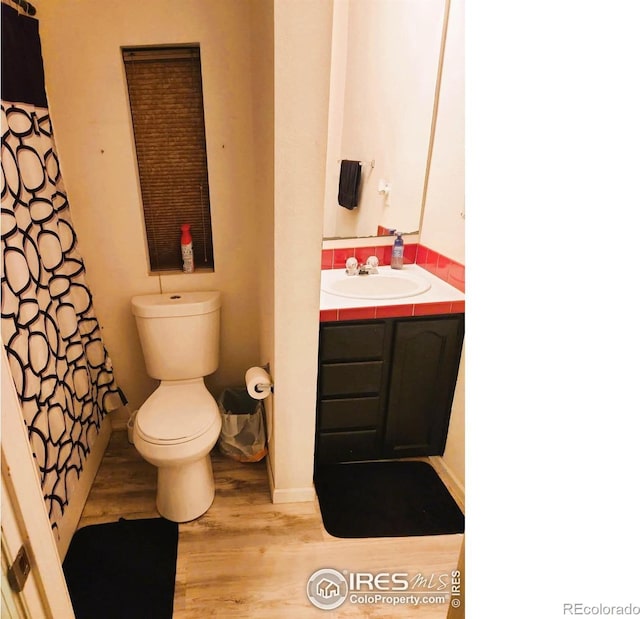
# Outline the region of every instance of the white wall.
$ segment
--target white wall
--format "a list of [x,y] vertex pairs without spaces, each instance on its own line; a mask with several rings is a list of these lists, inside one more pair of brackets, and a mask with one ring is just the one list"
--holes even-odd
[[[38,9],[49,102],[73,218],[106,345],[113,360],[116,378],[135,409],[158,384],[147,377],[129,304],[132,295],[176,290],[219,289],[223,292],[221,357],[220,368],[211,381],[213,387],[242,383],[245,369],[258,362],[259,304],[257,290],[258,237],[260,233],[253,190],[254,152],[252,121],[252,70],[251,3],[226,0],[207,2],[200,0],[129,0],[89,1],[61,0],[41,3]],[[200,42],[212,209],[215,273],[162,275],[149,275],[142,213],[121,50],[121,46]]]

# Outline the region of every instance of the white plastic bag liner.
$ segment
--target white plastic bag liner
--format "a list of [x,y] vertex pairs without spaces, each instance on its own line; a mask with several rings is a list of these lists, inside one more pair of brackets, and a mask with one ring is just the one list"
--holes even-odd
[[241,462],[257,462],[264,458],[267,453],[265,436],[263,404],[261,400],[255,400],[251,398],[245,387],[224,389],[219,402],[219,407],[222,418],[222,424],[218,447],[221,453]]

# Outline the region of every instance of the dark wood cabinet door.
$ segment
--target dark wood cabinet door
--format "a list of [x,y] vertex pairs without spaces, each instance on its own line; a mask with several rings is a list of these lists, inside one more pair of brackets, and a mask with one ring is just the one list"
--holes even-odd
[[461,353],[464,325],[464,318],[460,314],[443,318],[395,322],[395,327],[384,443],[384,457],[398,458],[408,456],[442,455],[445,446],[451,408]]

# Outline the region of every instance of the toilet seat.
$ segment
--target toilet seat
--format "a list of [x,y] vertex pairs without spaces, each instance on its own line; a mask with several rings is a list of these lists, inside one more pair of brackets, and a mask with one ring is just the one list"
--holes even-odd
[[137,413],[135,422],[140,438],[147,442],[160,445],[174,445],[191,441],[205,434],[215,423],[217,406],[213,397],[206,388],[202,379],[172,382],[162,382],[141,407]]

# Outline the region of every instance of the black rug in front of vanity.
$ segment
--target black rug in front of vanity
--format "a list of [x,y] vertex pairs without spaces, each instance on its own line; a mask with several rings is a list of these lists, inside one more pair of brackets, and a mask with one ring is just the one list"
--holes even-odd
[[122,518],[117,522],[86,526],[75,532],[64,561],[63,567],[76,619],[171,619],[173,612],[178,536],[178,524],[162,518],[127,520]]
[[464,516],[431,465],[418,461],[395,461],[387,462],[346,463],[319,467],[316,471],[314,479],[324,526],[331,535],[341,538],[420,536],[460,533],[464,532]]

